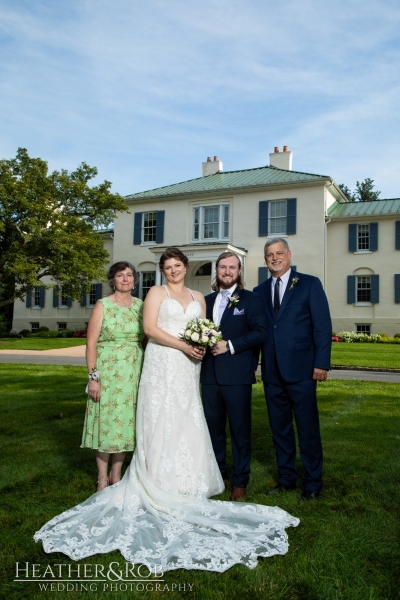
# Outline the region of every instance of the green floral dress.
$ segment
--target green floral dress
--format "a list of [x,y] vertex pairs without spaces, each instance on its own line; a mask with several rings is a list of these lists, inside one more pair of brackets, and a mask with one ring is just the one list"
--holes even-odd
[[130,307],[120,307],[107,298],[99,300],[103,305],[103,320],[97,348],[97,368],[100,372],[101,393],[99,402],[94,402],[88,397],[81,447],[87,447],[105,452],[112,453],[134,450],[136,443],[136,411],[137,395],[143,359],[143,351],[141,343],[144,336],[142,320],[143,302],[135,297]]

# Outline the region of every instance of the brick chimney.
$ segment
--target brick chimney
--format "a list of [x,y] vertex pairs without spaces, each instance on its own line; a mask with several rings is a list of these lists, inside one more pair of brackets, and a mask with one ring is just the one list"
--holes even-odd
[[283,150],[281,153],[278,146],[274,148],[274,152],[269,154],[270,158],[270,165],[277,168],[287,170],[292,170],[292,164],[293,152],[289,151],[288,146],[283,146]]
[[218,156],[214,156],[214,160],[211,160],[211,157],[207,157],[207,161],[202,163],[202,176],[206,176],[214,174],[218,172],[219,171],[223,171],[223,165],[222,161],[219,160]]

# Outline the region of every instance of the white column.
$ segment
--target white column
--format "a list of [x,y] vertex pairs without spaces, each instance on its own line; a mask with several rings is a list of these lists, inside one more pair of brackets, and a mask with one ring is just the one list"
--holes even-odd
[[212,291],[212,284],[216,274],[215,268],[216,270],[216,260],[212,260],[214,261],[211,261],[211,266],[212,264],[211,271],[211,278],[210,287],[210,291]]
[[158,267],[158,264],[156,267],[155,284],[156,285],[161,285],[161,272]]

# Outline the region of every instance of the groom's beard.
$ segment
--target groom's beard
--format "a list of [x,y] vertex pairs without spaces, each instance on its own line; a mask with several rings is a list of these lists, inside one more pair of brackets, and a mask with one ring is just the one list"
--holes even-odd
[[234,280],[233,278],[230,282],[226,282],[217,277],[216,280],[216,282],[219,288],[224,289],[229,289],[239,282],[240,278],[240,275],[238,275]]

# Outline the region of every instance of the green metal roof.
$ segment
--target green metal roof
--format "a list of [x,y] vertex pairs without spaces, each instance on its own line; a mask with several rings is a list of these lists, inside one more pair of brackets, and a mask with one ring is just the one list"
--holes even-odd
[[266,166],[257,168],[226,172],[221,171],[214,174],[201,177],[183,182],[170,185],[126,196],[125,200],[140,200],[173,196],[215,192],[227,190],[239,190],[254,187],[283,184],[291,184],[303,182],[316,182],[329,180],[330,176],[319,175],[286,170],[270,166]]
[[400,214],[400,198],[396,198],[394,199],[385,199],[374,201],[341,203],[336,201],[330,206],[327,212],[329,217],[334,218],[342,218],[366,216]]

